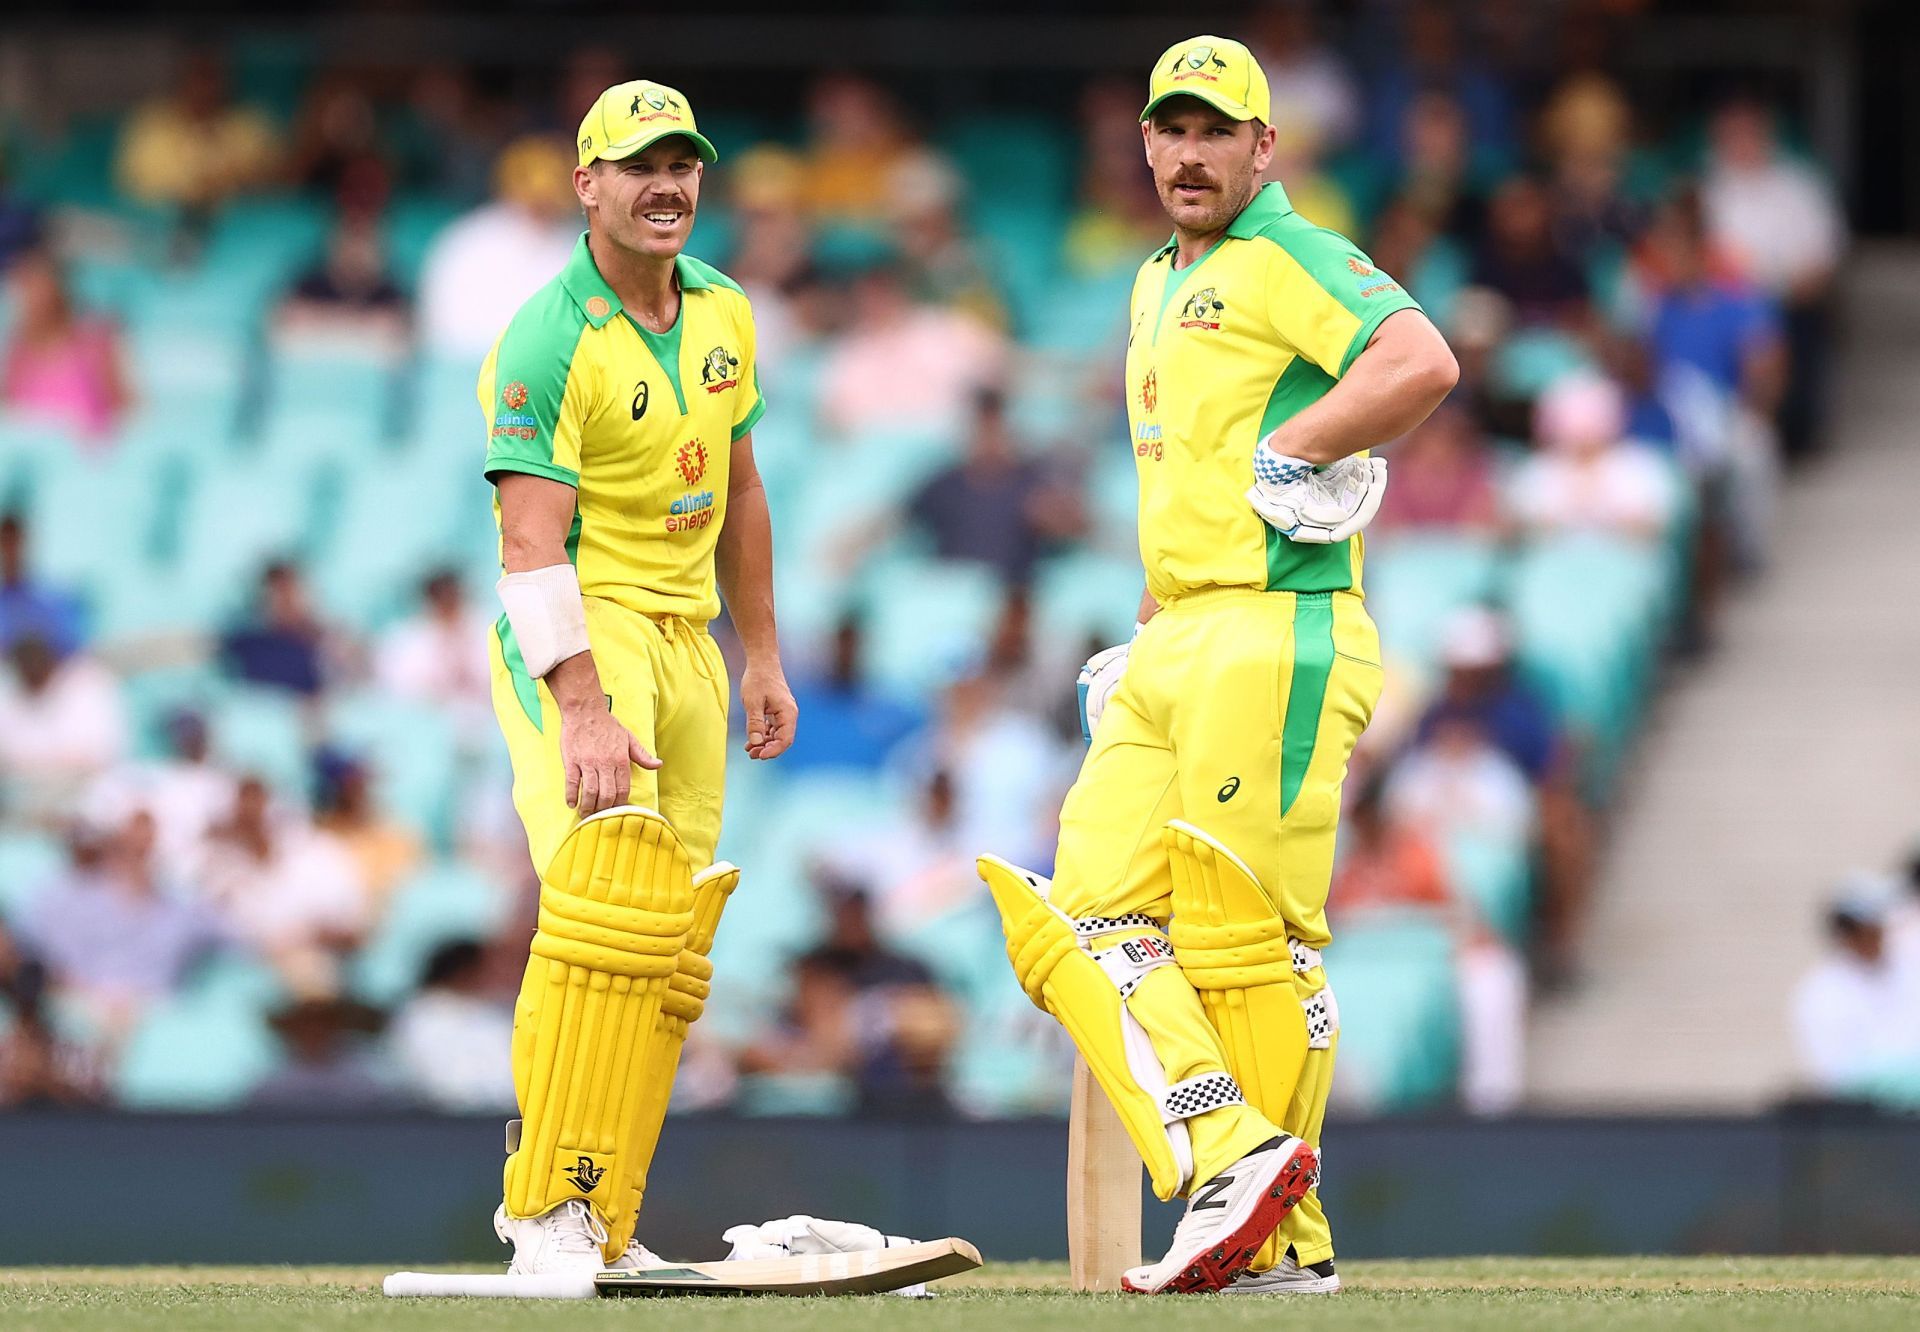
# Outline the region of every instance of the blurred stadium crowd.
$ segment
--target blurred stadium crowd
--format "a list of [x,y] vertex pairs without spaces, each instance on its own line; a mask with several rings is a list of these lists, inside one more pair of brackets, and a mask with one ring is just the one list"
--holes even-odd
[[[1010,106],[922,120],[896,92],[852,74],[819,77],[796,116],[760,121],[697,80],[584,52],[553,78],[550,102],[506,99],[462,68],[252,66],[242,49],[185,58],[160,92],[109,116],[7,126],[0,191],[0,258],[7,266],[0,415],[0,1103],[506,1109],[510,1011],[534,899],[490,709],[484,643],[495,563],[474,373],[515,306],[563,265],[582,223],[568,187],[570,126],[603,86],[644,72],[685,86],[719,149],[692,249],[738,279],[754,301],[768,414],[754,436],[775,516],[783,638],[803,713],[799,746],[774,766],[732,762],[724,854],[747,870],[716,948],[716,995],[690,1046],[676,1106],[762,1113],[1058,1113],[1066,1059],[1013,984],[971,858],[985,848],[1046,870],[1059,800],[1078,763],[1072,677],[1084,655],[1130,631],[1139,588],[1120,370],[1126,296],[1136,265],[1168,232],[1140,159],[1136,71],[1086,82],[1076,119]],[[1451,6],[1412,4],[1400,29],[1342,42],[1304,5],[1265,10],[1244,29],[1272,78],[1280,137],[1274,172],[1307,218],[1355,236],[1448,332],[1464,371],[1454,399],[1391,453],[1394,480],[1367,549],[1366,587],[1390,657],[1387,698],[1357,760],[1332,904],[1344,1032],[1337,1098],[1369,1110],[1446,1104],[1497,1114],[1519,1100],[1528,995],[1576,980],[1573,945],[1608,802],[1668,651],[1709,651],[1721,590],[1762,569],[1777,469],[1820,448],[1824,355],[1847,230],[1831,189],[1767,102],[1717,94],[1653,124],[1615,70],[1621,31],[1569,17],[1559,43],[1476,29]]]

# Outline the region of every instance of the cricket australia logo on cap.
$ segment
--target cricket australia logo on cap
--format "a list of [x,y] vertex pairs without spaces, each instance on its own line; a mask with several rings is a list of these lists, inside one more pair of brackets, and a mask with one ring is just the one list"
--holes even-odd
[[1224,70],[1228,67],[1210,44],[1200,44],[1189,48],[1175,59],[1169,72],[1175,81],[1194,78],[1217,81],[1218,75],[1211,70]]
[[1224,302],[1218,297],[1216,288],[1209,287],[1193,294],[1183,306],[1180,312],[1180,327],[1218,330],[1221,326],[1220,320],[1224,310]]
[[738,359],[723,346],[717,346],[708,353],[702,366],[701,383],[707,392],[715,393],[734,386],[738,383],[736,372],[739,364]]
[[[627,114],[641,123],[662,118],[676,118],[682,104],[662,88],[650,86],[635,94]],[[643,112],[643,106],[651,109],[651,114]]]

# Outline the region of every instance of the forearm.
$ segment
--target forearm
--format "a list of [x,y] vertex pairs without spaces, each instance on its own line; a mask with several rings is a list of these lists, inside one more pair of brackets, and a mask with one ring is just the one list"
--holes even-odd
[[1275,454],[1325,466],[1404,435],[1426,419],[1457,383],[1458,367],[1440,334],[1419,311],[1403,310],[1385,320],[1344,376],[1326,394],[1275,430],[1266,444]]
[[729,494],[727,515],[716,546],[716,574],[724,600],[749,662],[778,660],[778,643],[774,603],[771,522],[763,485],[756,474]]
[[[508,575],[528,574],[571,563],[564,543],[571,524],[575,499],[573,488],[542,478],[510,474],[500,478],[503,572]],[[582,708],[606,708],[605,695],[590,651],[580,651],[564,657],[545,671],[543,677],[564,714],[577,714]],[[507,601],[504,580],[501,595]],[[509,622],[515,613],[509,604]]]

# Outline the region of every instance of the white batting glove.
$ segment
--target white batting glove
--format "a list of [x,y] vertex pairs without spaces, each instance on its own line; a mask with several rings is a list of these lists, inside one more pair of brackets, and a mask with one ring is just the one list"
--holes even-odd
[[1107,703],[1118,686],[1126,666],[1131,646],[1131,642],[1104,649],[1096,654],[1081,668],[1076,683],[1080,707],[1083,738],[1090,743],[1095,729]]
[[[736,1261],[859,1252],[907,1246],[916,1242],[906,1237],[888,1235],[864,1224],[796,1215],[760,1224],[730,1227],[722,1236],[733,1246],[725,1261]],[[905,1298],[932,1298],[924,1282],[888,1293]]]
[[1343,541],[1364,529],[1377,514],[1387,482],[1387,465],[1385,459],[1349,457],[1320,469],[1302,460],[1277,454],[1262,441],[1253,452],[1255,483],[1245,494],[1250,504],[1264,521],[1294,542],[1324,544]]

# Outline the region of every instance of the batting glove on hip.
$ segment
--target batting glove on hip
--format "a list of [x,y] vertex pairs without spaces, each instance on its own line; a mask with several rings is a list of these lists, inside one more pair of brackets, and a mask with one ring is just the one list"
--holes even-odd
[[1254,450],[1255,483],[1245,495],[1252,507],[1265,522],[1290,540],[1302,543],[1327,544],[1345,540],[1363,530],[1377,514],[1387,482],[1387,465],[1385,459],[1349,457],[1319,469],[1305,461],[1276,454],[1262,442]]
[[1080,708],[1083,738],[1090,744],[1095,729],[1107,703],[1118,686],[1126,666],[1131,646],[1131,642],[1104,649],[1090,658],[1080,671],[1076,684]]

